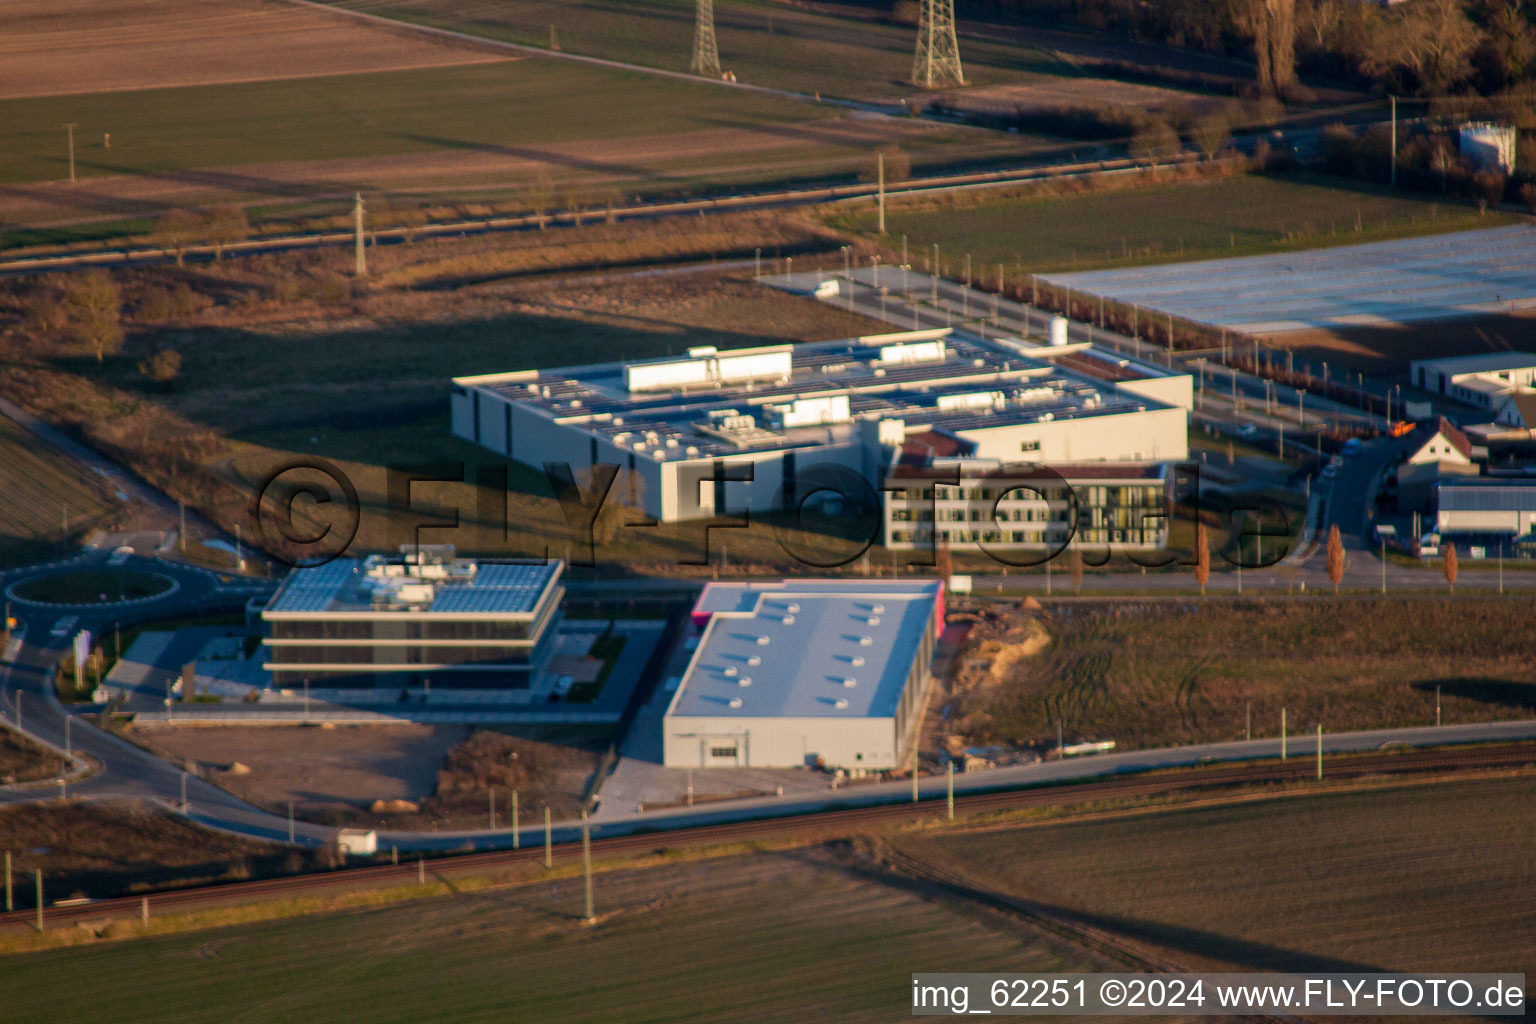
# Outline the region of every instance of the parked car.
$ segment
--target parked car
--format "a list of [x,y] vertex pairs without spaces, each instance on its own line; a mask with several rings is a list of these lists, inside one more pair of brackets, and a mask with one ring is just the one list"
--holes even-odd
[[1353,456],[1359,453],[1363,449],[1363,444],[1359,438],[1349,438],[1344,444],[1341,450],[1341,454],[1346,457]]
[[1245,438],[1253,438],[1257,436],[1258,432],[1258,428],[1253,423],[1244,423],[1239,427],[1237,432],[1240,437]]

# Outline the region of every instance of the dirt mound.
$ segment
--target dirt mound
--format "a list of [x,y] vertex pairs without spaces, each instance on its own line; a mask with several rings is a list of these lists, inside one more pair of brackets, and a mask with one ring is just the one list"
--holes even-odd
[[449,751],[437,778],[437,799],[450,798],[463,794],[485,792],[491,785],[504,790],[529,790],[544,777],[548,768],[537,745],[530,745],[510,736],[482,730],[478,730]]

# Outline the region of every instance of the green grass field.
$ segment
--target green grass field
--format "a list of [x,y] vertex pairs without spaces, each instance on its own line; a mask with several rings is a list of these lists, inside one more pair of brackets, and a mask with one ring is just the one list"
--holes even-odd
[[0,415],[0,566],[23,564],[59,554],[84,531],[108,523],[116,508],[97,477],[58,455],[15,422]]
[[376,1024],[530,1019],[546,1024],[585,1021],[858,1021],[907,1019],[912,970],[1092,970],[1034,935],[972,918],[958,909],[842,871],[818,853],[796,851],[674,865],[596,877],[597,926],[581,926],[582,888],[578,879],[434,898],[386,907],[0,959],[0,988],[8,1024],[59,1020],[65,998],[71,1019],[113,1022],[301,1021],[331,1017],[342,1006]]
[[[891,100],[917,91],[910,83],[916,29],[875,17],[859,21],[818,11],[750,1],[716,5],[714,13],[721,68],[735,73],[739,81],[813,94]],[[335,0],[335,5],[510,42],[547,47],[552,35],[562,51],[687,72],[692,52],[695,5],[689,0],[535,0],[513,4],[467,6],[447,0]],[[988,85],[1076,75],[1073,65],[1048,51],[967,37],[960,46],[969,85]]]
[[1536,840],[1536,780],[1528,778],[1422,786],[1133,815],[1110,820],[956,833],[899,841],[909,852],[965,871],[978,885],[1070,910],[1111,933],[1164,948],[1175,958],[1222,961],[1241,971],[1481,971],[1536,972],[1536,900],[1531,853]]
[[[77,173],[84,177],[111,174],[156,174],[203,167],[472,150],[486,152],[589,139],[615,140],[725,127],[808,121],[832,114],[827,108],[575,63],[536,58],[481,65],[278,81],[0,101],[0,182],[55,181],[68,176],[61,122],[78,121]],[[103,150],[97,141],[104,130],[112,133],[112,149]]]
[[[1344,180],[1319,177],[1244,176],[1224,179],[1057,196],[919,206],[895,201],[887,215],[887,240],[906,235],[917,266],[926,268],[930,246],[937,243],[950,274],[958,274],[964,255],[970,253],[979,278],[995,282],[997,264],[1003,263],[1008,274],[1091,269],[1209,259],[1378,241],[1423,234],[1499,226],[1513,220],[1504,214],[1480,215],[1465,206],[1410,193],[1391,193]],[[874,214],[862,209],[835,217],[835,226],[872,235]]]
[[[1292,736],[1303,745],[1319,721],[1329,731],[1433,724],[1436,686],[1440,687],[1444,723],[1530,718],[1536,707],[1536,673],[1522,654],[1522,626],[1536,608],[1530,597],[1440,597],[1336,600],[1322,595],[1310,600],[1212,602],[1189,606],[1141,606],[1132,614],[1082,613],[1043,620],[1053,642],[1043,653],[1024,660],[966,704],[978,732],[1021,743],[1054,738],[1057,718],[1070,730],[1132,748],[1243,739],[1251,701],[1253,736],[1278,735],[1280,708],[1286,708]],[[986,654],[984,649],[971,649],[960,660]]]

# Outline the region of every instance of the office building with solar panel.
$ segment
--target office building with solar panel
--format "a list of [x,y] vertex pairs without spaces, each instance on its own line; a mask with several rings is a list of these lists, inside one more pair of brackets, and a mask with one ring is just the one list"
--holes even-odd
[[822,342],[731,350],[694,348],[684,357],[455,378],[450,404],[454,434],[535,468],[562,461],[578,475],[601,462],[629,470],[647,514],[664,522],[796,508],[830,480],[855,474],[867,484],[864,493],[876,507],[893,457],[911,435],[941,439],[973,458],[1001,463],[1154,463],[1187,459],[1191,377],[1082,345],[988,338],[948,328]]
[[294,568],[261,613],[270,633],[264,643],[273,685],[282,689],[304,684],[340,688],[495,689],[533,691],[553,651],[564,592],[564,563],[520,564],[459,559],[451,546],[406,547],[399,555],[337,560],[316,568]]

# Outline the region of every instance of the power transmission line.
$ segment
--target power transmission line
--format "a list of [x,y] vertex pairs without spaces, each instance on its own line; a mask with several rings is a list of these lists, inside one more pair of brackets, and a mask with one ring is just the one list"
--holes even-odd
[[713,17],[713,0],[696,0],[696,21],[693,51],[690,70],[698,74],[719,77],[721,73]]
[[913,83],[925,88],[948,85],[964,85],[964,79],[955,30],[954,0],[922,0],[912,77]]

